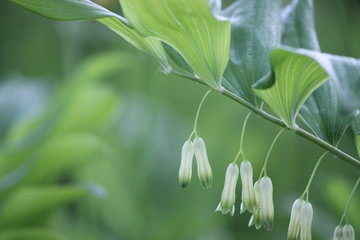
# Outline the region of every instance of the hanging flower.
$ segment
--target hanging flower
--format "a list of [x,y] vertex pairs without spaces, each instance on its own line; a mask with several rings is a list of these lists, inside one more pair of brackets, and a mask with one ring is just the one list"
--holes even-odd
[[273,187],[271,179],[269,177],[265,176],[260,181],[260,206],[263,223],[264,227],[268,230],[271,230],[273,225],[274,215],[273,194]]
[[297,199],[293,204],[292,208],[291,213],[290,221],[288,231],[288,240],[296,240],[298,237],[300,231],[300,227],[301,209],[304,202],[304,201],[300,199]]
[[355,233],[353,228],[352,225],[348,224],[346,224],[345,226],[344,224],[343,231],[343,240],[355,240]]
[[240,169],[240,173],[242,184],[242,202],[240,208],[240,213],[244,213],[247,209],[249,212],[253,212],[253,209],[255,205],[255,196],[253,182],[253,170],[250,162],[248,161],[243,161],[241,164]]
[[313,209],[311,203],[307,201],[305,201],[302,205],[300,213],[300,240],[311,240],[312,238],[311,234],[311,230],[313,214]]
[[260,181],[256,181],[254,185],[255,204],[255,205],[253,209],[253,214],[250,220],[248,225],[250,227],[255,224],[255,228],[258,229],[260,229],[263,223],[262,213],[261,208],[261,199],[260,185]]
[[198,137],[196,137],[193,142],[193,145],[197,162],[198,176],[202,186],[206,189],[210,187],[212,184],[212,178],[213,180],[212,173],[211,166],[210,166],[207,155],[206,148],[205,144],[202,138]]
[[224,214],[230,212],[230,213],[232,217],[235,211],[235,193],[237,181],[239,174],[239,169],[236,163],[231,163],[226,170],[224,187],[222,192],[221,199],[221,200],[215,211],[220,211]]
[[180,187],[184,188],[188,185],[191,179],[192,173],[192,163],[194,152],[193,143],[189,140],[184,143],[182,150],[181,158],[181,162],[179,170],[179,178],[178,176]]
[[335,229],[333,237],[333,240],[344,240],[343,237],[343,227],[341,226],[337,226]]

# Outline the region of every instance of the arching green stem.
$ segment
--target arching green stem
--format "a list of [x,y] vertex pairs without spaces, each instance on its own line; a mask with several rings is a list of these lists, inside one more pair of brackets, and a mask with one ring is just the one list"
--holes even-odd
[[280,136],[281,134],[284,130],[285,129],[281,129],[276,136],[273,141],[272,144],[271,144],[266,156],[263,167],[261,171],[259,177],[259,181],[261,177],[264,172],[264,174],[266,177],[267,175],[266,169],[270,154],[271,153],[274,146],[276,142]]
[[[360,160],[353,157],[344,152],[338,148],[330,144],[316,136],[312,134],[301,128],[296,128],[292,129],[288,128],[284,122],[278,118],[274,116],[251,104],[240,97],[225,89],[217,90],[219,93],[228,97],[246,107],[264,119],[280,126],[287,129],[296,134],[320,146],[329,152],[333,154],[338,157],[338,158],[351,164],[360,170]],[[178,76],[191,80],[209,87],[207,84],[200,79],[196,77],[177,72],[172,69],[171,73]]]
[[210,93],[212,91],[211,89],[207,91],[201,100],[201,101],[197,110],[196,116],[195,119],[193,131],[190,136],[189,138],[191,138],[191,137],[194,133],[196,137],[198,136],[197,133],[197,125],[200,111],[204,102],[206,98]]
[[302,200],[306,194],[306,199],[308,202],[309,196],[309,189],[313,180],[314,177],[320,164],[325,156],[328,152],[326,152],[322,154],[318,160],[313,170],[307,185],[305,190],[301,197]]
[[235,158],[234,162],[237,162],[240,155],[243,155],[244,159],[245,157],[243,150],[243,144],[244,134],[248,120],[252,112],[250,112],[246,115],[242,128],[241,136],[240,139],[239,150]]

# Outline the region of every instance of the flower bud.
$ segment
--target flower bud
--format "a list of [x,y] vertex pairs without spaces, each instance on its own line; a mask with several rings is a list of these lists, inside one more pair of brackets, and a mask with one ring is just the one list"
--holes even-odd
[[181,158],[181,162],[179,170],[179,178],[178,176],[180,186],[183,188],[187,186],[191,179],[192,173],[192,163],[194,152],[193,143],[189,140],[184,143],[182,150]]
[[333,240],[344,240],[343,235],[343,227],[339,226],[338,225],[335,229],[333,237]]
[[203,138],[196,137],[193,142],[193,145],[197,162],[198,176],[202,186],[206,189],[210,187],[212,184],[212,172],[211,167],[208,160],[205,143],[202,139]]
[[255,203],[255,196],[253,182],[253,170],[250,162],[248,161],[243,161],[241,164],[240,169],[240,173],[242,184],[242,202],[240,208],[240,213],[242,213],[246,210],[250,211],[248,212],[253,212],[253,210]]
[[345,226],[344,224],[343,231],[343,240],[355,240],[355,233],[353,228],[352,225],[346,224]]
[[273,194],[273,187],[271,179],[269,177],[265,176],[260,181],[260,205],[263,223],[264,227],[268,230],[271,230],[273,225],[274,215]]
[[222,192],[221,199],[221,200],[218,206],[215,211],[220,211],[224,214],[225,214],[230,211],[231,216],[233,216],[235,209],[235,204],[234,206],[235,200],[235,193],[237,181],[239,173],[239,169],[236,163],[231,163],[226,170],[224,187]]
[[300,224],[301,208],[304,202],[303,200],[299,199],[297,199],[293,204],[291,212],[291,216],[288,231],[288,240],[296,240],[298,237],[300,230]]
[[302,205],[300,213],[300,240],[311,240],[312,238],[311,233],[311,229],[313,214],[313,209],[311,203],[310,203],[306,201]]

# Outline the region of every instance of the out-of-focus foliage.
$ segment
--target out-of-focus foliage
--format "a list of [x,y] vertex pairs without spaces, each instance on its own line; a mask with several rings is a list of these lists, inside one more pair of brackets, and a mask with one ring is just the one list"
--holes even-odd
[[[204,192],[194,180],[185,191],[178,187],[177,177],[181,147],[190,132],[198,103],[206,88],[174,77],[162,76],[158,70],[158,64],[148,57],[136,52],[114,34],[95,23],[55,23],[29,13],[6,2],[0,1],[0,79],[0,131],[1,135],[0,162],[0,239],[80,239],[165,239],[285,239],[292,201],[302,193],[317,157],[323,150],[290,134],[284,134],[276,145],[270,159],[268,173],[272,178],[274,186],[275,224],[272,232],[258,231],[246,228],[249,216],[239,216],[240,197],[236,199],[236,211],[233,218],[213,212],[219,201],[226,168],[236,155],[241,127],[246,111],[231,101],[215,94],[209,96],[199,117],[199,131],[207,144],[210,159],[214,172],[214,187]],[[345,164],[327,156],[320,167],[310,191],[315,213],[313,239],[329,239],[346,205],[347,197],[358,174]],[[331,2],[323,0],[315,2],[317,30],[324,52],[360,57],[360,49],[357,44],[360,34],[356,27],[360,24],[358,5],[337,1]],[[253,115],[245,134],[244,148],[246,155],[253,163],[255,173],[259,172],[269,145],[279,129]],[[356,193],[348,216],[359,236],[360,222],[357,207],[360,196]],[[97,1],[116,13],[115,0]],[[356,152],[345,135],[342,147],[351,152]],[[105,50],[109,52],[88,59],[88,55]],[[238,186],[237,197],[241,193]]]

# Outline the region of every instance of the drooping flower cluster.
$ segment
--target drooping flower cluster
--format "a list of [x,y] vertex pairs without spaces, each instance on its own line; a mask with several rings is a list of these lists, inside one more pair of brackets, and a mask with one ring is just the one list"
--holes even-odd
[[300,234],[300,240],[311,240],[312,238],[311,233],[311,229],[313,214],[313,209],[311,203],[302,199],[297,199],[293,204],[291,212],[291,216],[289,225],[288,234],[288,240],[296,240]]
[[[253,214],[248,225],[250,226],[254,225],[258,229],[263,225],[268,230],[272,229],[274,216],[273,193],[273,186],[270,178],[266,176],[263,177],[253,185],[253,172],[251,164],[249,161],[242,161],[240,168],[240,173],[242,184],[242,202],[240,208],[240,213],[246,212],[246,210]],[[231,163],[228,167],[226,172],[225,181],[220,203],[216,209],[216,211],[220,211],[224,214],[229,212],[232,216],[235,211],[235,198],[236,184],[239,172],[238,167],[235,163]]]
[[249,222],[249,227],[255,225],[255,229],[260,229],[262,225],[268,230],[271,230],[273,225],[274,216],[273,193],[273,187],[272,182],[270,178],[264,175],[259,181],[255,182],[254,186],[255,198],[255,204],[252,212],[253,214]]
[[203,188],[208,189],[212,184],[212,172],[210,164],[208,158],[205,144],[202,138],[198,137],[194,137],[196,138],[192,141],[188,139],[184,144],[182,149],[181,162],[179,170],[179,183],[181,187],[185,188],[189,183],[191,179],[192,173],[192,162],[194,154],[196,158],[197,166],[198,177]]

